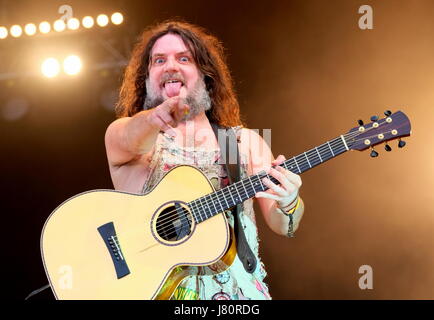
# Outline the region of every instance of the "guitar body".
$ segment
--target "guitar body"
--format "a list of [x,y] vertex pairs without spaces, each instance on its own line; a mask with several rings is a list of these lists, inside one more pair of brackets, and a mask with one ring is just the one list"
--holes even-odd
[[178,166],[167,173],[159,183],[147,194],[139,195],[111,190],[96,190],[83,193],[71,198],[58,207],[46,221],[41,238],[41,248],[44,265],[51,287],[57,299],[169,299],[180,282],[192,273],[190,266],[205,266],[223,260],[227,266],[232,263],[236,253],[232,233],[224,214],[218,214],[200,223],[196,223],[193,214],[185,204],[214,191],[210,182],[202,172],[191,166]]

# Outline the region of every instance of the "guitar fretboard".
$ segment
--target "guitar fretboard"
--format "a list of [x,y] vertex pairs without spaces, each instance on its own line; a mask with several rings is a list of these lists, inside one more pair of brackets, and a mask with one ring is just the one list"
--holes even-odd
[[[274,183],[280,184],[275,178],[269,175],[264,170],[256,174],[244,179],[230,185],[217,191],[204,196],[188,203],[196,222],[199,223],[204,221],[253,197],[257,192],[269,190],[262,182],[262,179],[266,177]],[[294,173],[300,174],[329,160],[349,150],[344,136],[340,136],[336,138],[285,161],[280,166]]]

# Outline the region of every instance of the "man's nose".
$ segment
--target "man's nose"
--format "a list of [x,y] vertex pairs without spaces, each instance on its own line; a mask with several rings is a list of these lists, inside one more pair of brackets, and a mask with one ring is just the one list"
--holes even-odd
[[174,58],[169,58],[166,63],[165,66],[165,71],[170,72],[177,71],[179,70],[179,66],[177,62]]

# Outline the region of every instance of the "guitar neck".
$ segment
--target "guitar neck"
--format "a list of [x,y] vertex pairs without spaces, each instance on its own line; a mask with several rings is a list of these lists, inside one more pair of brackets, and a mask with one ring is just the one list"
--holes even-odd
[[[258,192],[269,190],[262,182],[263,177],[269,178],[273,183],[280,184],[275,178],[269,175],[264,170],[256,174],[232,184],[215,192],[209,194],[188,203],[197,224],[204,221],[251,198]],[[345,137],[342,135],[314,148],[300,154],[283,162],[280,166],[296,174],[300,174],[329,160],[349,150]]]

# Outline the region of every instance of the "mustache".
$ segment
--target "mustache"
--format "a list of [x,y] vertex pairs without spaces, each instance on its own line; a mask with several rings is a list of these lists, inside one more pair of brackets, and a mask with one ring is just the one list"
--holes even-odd
[[162,79],[161,77],[160,85],[162,85],[167,81],[171,79],[175,79],[181,81],[184,85],[185,83],[183,76],[179,73],[177,72],[175,73],[169,73],[163,74]]

